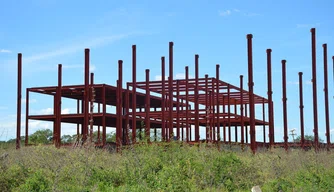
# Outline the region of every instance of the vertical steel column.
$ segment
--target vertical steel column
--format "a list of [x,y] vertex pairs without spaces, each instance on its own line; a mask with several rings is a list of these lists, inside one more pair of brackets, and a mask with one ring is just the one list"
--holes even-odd
[[132,45],[132,143],[135,144],[136,142],[136,128],[137,124],[136,113],[137,106],[136,103],[136,45]]
[[126,144],[127,144],[131,143],[128,141],[130,141],[129,134],[130,129],[129,120],[129,113],[130,109],[129,104],[130,103],[129,96],[130,92],[129,88],[129,84],[127,83],[126,95],[125,104],[126,113],[125,116],[126,114],[125,118],[126,116],[125,125],[126,129],[125,130],[125,136]]
[[28,136],[29,124],[29,101],[28,103],[29,99],[29,93],[30,91],[28,87],[26,90],[26,102],[27,100],[26,105],[26,117],[25,122],[26,126],[25,135],[25,146],[29,145],[28,144],[28,142],[29,134]]
[[205,105],[206,109],[205,107],[206,119],[206,142],[208,142],[210,140],[211,136],[211,129],[210,131],[208,123],[210,122],[209,117],[209,112],[211,107],[208,107],[209,104],[208,95],[209,90],[208,85],[208,76],[206,73],[205,78]]
[[265,110],[265,102],[263,97],[262,103],[263,117],[262,116],[263,120],[263,141],[265,145],[266,141],[266,132],[265,127],[266,129],[265,120],[265,115],[266,117]]
[[304,112],[303,108],[304,110],[303,99],[303,81],[302,77],[303,73],[301,72],[297,73],[299,74],[299,90],[300,104],[299,109],[300,107],[300,121],[301,137],[301,146],[303,150],[304,148],[305,141],[304,136]]
[[[80,112],[80,101],[81,100],[77,99],[77,114],[81,113]],[[79,138],[79,131],[80,127],[79,129],[79,123],[77,123],[77,138]]]
[[123,81],[122,74],[123,69],[122,68],[123,62],[122,60],[118,60],[118,82],[117,86],[118,94],[117,93],[118,99],[118,103],[117,101],[118,109],[117,117],[118,119],[118,125],[116,129],[116,143],[117,147],[120,147],[122,139],[122,131],[123,123],[122,106],[122,91],[123,93],[122,85]]
[[282,97],[283,105],[283,114],[284,132],[284,145],[286,152],[288,149],[288,130],[287,113],[287,104],[286,87],[286,60],[282,60],[282,87],[283,99]]
[[[21,137],[21,111],[22,105],[21,107],[22,93],[22,54],[20,53],[18,53],[18,69],[17,92],[17,127],[16,144],[16,149],[20,149]],[[28,103],[28,100],[26,100],[26,103]],[[28,118],[27,116],[26,118]]]
[[[182,141],[184,141],[184,116],[182,115],[182,119],[181,129],[181,133]],[[183,115],[184,111],[184,99],[181,99],[182,106],[181,111],[182,109],[182,113]]]
[[189,93],[189,70],[188,66],[185,67],[185,71],[186,87],[186,92],[185,90],[186,94],[186,140],[188,143],[191,139],[191,136],[189,135],[190,131],[189,130],[191,126],[189,126],[189,99],[188,101]]
[[330,146],[330,124],[329,117],[330,119],[329,112],[329,107],[328,90],[328,77],[327,54],[327,44],[323,44],[323,48],[324,66],[324,90],[325,110],[326,128],[326,132],[327,146],[327,150],[329,150]]
[[[246,142],[248,145],[248,140],[249,134],[248,127],[246,124],[245,129]],[[248,111],[247,106],[249,105],[245,104],[245,117],[248,117]]]
[[272,75],[271,58],[271,54],[272,50],[270,49],[268,49],[266,50],[267,54],[267,77],[268,83],[267,81],[268,87],[268,113],[269,119],[268,117],[269,123],[269,144],[271,148],[274,144],[274,113],[273,106],[272,93],[273,95],[272,86]]
[[222,100],[223,104],[222,106],[223,108],[223,133],[224,139],[223,140],[225,145],[226,139],[226,129],[225,114],[226,116],[225,111],[226,113],[225,104],[226,100],[224,99],[226,99],[224,95],[223,96]]
[[195,83],[196,81],[195,90],[195,103],[194,101],[195,109],[195,142],[199,142],[199,106],[198,102],[199,96],[199,88],[198,84],[199,80],[199,62],[198,64],[199,59],[199,55],[197,53],[195,56]]
[[93,140],[93,132],[94,114],[93,116],[94,112],[93,109],[95,98],[95,93],[93,92],[94,88],[94,73],[89,74],[91,75],[90,80],[91,86],[90,84],[91,89],[90,94],[90,114],[91,116],[89,121],[90,123],[90,134],[89,132],[90,138],[90,142],[94,141]]
[[215,84],[214,84],[215,82],[213,78],[212,77],[211,88],[211,95],[210,99],[212,100],[211,105],[212,103],[211,107],[212,111],[212,117],[211,121],[212,123],[211,127],[212,131],[212,137],[213,141],[216,141],[216,137],[215,122],[216,118],[214,117],[216,117],[215,106]]
[[[237,125],[234,126],[235,130],[235,143],[237,143],[238,139],[237,129]],[[237,107],[236,100],[234,100],[234,112],[236,116],[237,114]]]
[[168,85],[169,91],[169,137],[168,141],[170,141],[170,139],[173,139],[173,48],[174,44],[173,42],[169,42],[169,81]]
[[[101,140],[100,134],[101,136],[100,125],[98,125],[97,141],[99,145]],[[98,112],[100,115],[101,110],[100,112],[100,103],[98,103]]]
[[177,136],[177,140],[181,139],[180,138],[180,104],[179,106],[180,98],[179,83],[180,83],[178,79],[177,81],[177,118],[176,116],[177,120],[176,118],[177,128],[177,134],[176,132]]
[[85,69],[84,74],[85,72],[84,79],[85,90],[84,93],[84,115],[83,132],[83,142],[86,141],[87,137],[88,129],[88,122],[89,104],[89,75],[90,55],[90,51],[87,47],[85,50]]
[[241,139],[242,151],[244,148],[244,114],[243,99],[243,75],[240,75],[240,109],[241,131]]
[[231,117],[230,104],[231,106],[230,99],[230,87],[228,83],[227,87],[228,91],[227,89],[228,93],[228,129],[229,133],[228,134],[229,139],[228,141],[230,145],[231,143],[231,119],[230,115]]
[[106,89],[105,85],[103,85],[102,90],[102,108],[103,112],[102,117],[102,143],[104,147],[106,144]]
[[56,93],[57,109],[56,117],[57,125],[56,130],[57,128],[57,134],[56,143],[55,143],[57,148],[59,148],[61,144],[61,108],[62,86],[62,66],[60,63],[58,66],[58,84]]
[[149,69],[147,69],[145,70],[146,78],[146,95],[145,100],[146,98],[145,111],[145,130],[147,142],[150,142],[150,97],[149,80],[149,71],[150,73]]
[[317,87],[316,68],[316,32],[315,28],[312,28],[311,31],[311,36],[312,46],[311,44],[312,50],[312,74],[313,92],[313,106],[314,124],[314,139],[315,151],[318,151],[318,146],[319,142],[318,135],[318,120],[317,101]]
[[161,108],[162,114],[161,118],[162,134],[162,141],[166,141],[166,122],[165,118],[166,102],[166,97],[165,78],[165,56],[161,57],[161,70],[162,88],[162,95]]
[[251,145],[251,149],[255,154],[257,148],[256,144],[255,125],[255,107],[253,89],[254,84],[253,79],[253,65],[252,46],[252,40],[253,36],[252,34],[248,34],[247,36],[248,54],[248,78],[249,94],[249,98],[250,122],[250,129]]
[[216,85],[216,103],[217,117],[216,115],[217,121],[216,119],[217,123],[217,131],[218,139],[217,137],[218,142],[221,141],[220,130],[220,99],[219,101],[220,93],[220,88],[219,71],[220,66],[218,63],[216,66],[216,82],[217,80]]

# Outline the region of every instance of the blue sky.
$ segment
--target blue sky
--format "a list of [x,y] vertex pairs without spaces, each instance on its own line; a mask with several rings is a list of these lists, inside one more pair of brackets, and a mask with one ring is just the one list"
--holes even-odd
[[[25,87],[57,85],[57,63],[63,63],[63,81],[65,85],[83,83],[83,70],[84,48],[91,48],[91,61],[96,83],[115,84],[117,76],[117,59],[124,60],[124,81],[131,81],[131,45],[137,44],[137,80],[144,80],[145,68],[151,69],[150,78],[154,79],[160,75],[160,56],[168,56],[168,41],[174,41],[174,75],[183,75],[185,66],[189,65],[191,75],[194,75],[194,54],[200,54],[200,76],[207,74],[215,77],[215,64],[220,63],[220,79],[235,85],[239,85],[239,75],[243,74],[247,80],[247,57],[246,34],[250,33],[254,34],[253,47],[255,92],[267,98],[266,63],[266,48],[272,48],[274,106],[275,110],[276,142],[283,140],[282,117],[281,59],[287,59],[287,82],[289,129],[296,128],[299,135],[299,127],[298,72],[304,72],[304,93],[306,134],[312,134],[313,117],[312,112],[311,61],[311,27],[317,27],[317,64],[319,127],[320,137],[324,139],[325,129],[323,82],[323,70],[322,43],[328,43],[330,109],[333,109],[333,85],[332,60],[334,40],[333,36],[334,28],[332,7],[334,3],[329,0],[320,1],[302,0],[261,1],[257,0],[231,1],[218,0],[206,1],[193,0],[175,1],[105,1],[99,0],[91,1],[38,0],[24,1],[13,0],[1,2],[0,15],[2,21],[0,28],[0,85],[3,91],[0,97],[0,139],[5,140],[15,137],[16,113],[16,60],[18,51],[23,54],[23,98],[25,98]],[[52,98],[31,94],[31,113],[49,112],[52,107]],[[30,122],[31,132],[40,128],[51,128],[51,124],[40,122]],[[75,102],[64,101],[64,111],[74,112]],[[68,128],[66,133],[74,133],[76,128]],[[26,110],[23,101],[22,114]],[[257,110],[257,115],[261,118],[261,112]],[[258,139],[262,139],[261,133]]]

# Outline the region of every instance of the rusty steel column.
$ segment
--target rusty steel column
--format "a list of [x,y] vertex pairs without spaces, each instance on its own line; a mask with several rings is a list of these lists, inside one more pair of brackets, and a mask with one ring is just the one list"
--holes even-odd
[[[26,124],[25,129],[26,127],[25,132],[25,146],[29,145],[28,144],[28,140],[29,136],[28,134],[29,126],[29,102],[26,102],[26,113],[25,126]],[[29,101],[29,88],[27,88],[26,91],[26,101]]]
[[267,81],[268,87],[268,113],[269,119],[268,117],[269,123],[269,142],[270,147],[273,147],[274,143],[274,113],[273,106],[272,93],[273,95],[272,86],[272,79],[271,54],[272,50],[270,49],[268,49],[266,50],[267,54],[267,77],[268,83]]
[[169,42],[169,80],[168,86],[169,90],[169,137],[168,141],[170,141],[170,139],[173,139],[173,48],[174,44],[173,42]]
[[136,45],[132,45],[132,143],[135,144],[136,142],[136,128],[137,124],[136,111],[137,107],[136,102]]
[[299,90],[300,104],[299,109],[300,107],[300,121],[301,137],[301,146],[303,150],[304,148],[305,141],[304,136],[304,112],[303,108],[304,110],[303,99],[303,81],[302,77],[303,73],[301,72],[297,73],[299,74]]
[[189,99],[188,100],[189,94],[189,83],[188,85],[189,79],[189,69],[187,65],[185,68],[185,78],[187,83],[186,84],[186,92],[185,90],[186,98],[186,141],[189,142],[191,138],[189,135],[189,130],[191,126],[189,126]]
[[323,44],[323,48],[324,66],[324,92],[325,110],[326,128],[326,134],[327,146],[327,150],[329,150],[330,146],[330,124],[329,117],[330,119],[329,112],[329,107],[328,90],[328,74],[327,57],[327,44]]
[[93,112],[94,114],[93,109],[93,107],[95,99],[94,82],[94,73],[90,73],[91,77],[90,75],[90,82],[91,86],[90,84],[91,89],[90,94],[90,116],[91,116],[89,121],[90,123],[90,134],[89,132],[90,138],[90,142],[94,141],[93,140],[93,125],[94,121]]
[[180,83],[178,79],[177,81],[177,116],[176,118],[177,128],[176,132],[177,138],[178,141],[180,138],[180,104],[179,106],[180,98],[179,83]]
[[222,98],[223,106],[222,104],[223,110],[223,115],[224,113],[223,118],[223,135],[224,139],[223,140],[225,145],[226,141],[226,130],[225,115],[226,115],[225,112],[226,112],[225,105],[225,97],[223,94],[223,100]]
[[[237,129],[237,125],[234,126],[235,130],[235,143],[237,143],[238,139]],[[236,100],[234,100],[234,112],[237,116],[237,107]]]
[[263,120],[263,139],[264,145],[266,142],[266,132],[265,127],[266,129],[265,120],[265,103],[264,98],[262,102],[263,118],[262,116]]
[[103,148],[106,144],[106,92],[105,88],[106,89],[105,85],[103,85],[102,90],[102,108],[103,112],[102,117],[102,142]]
[[145,100],[146,98],[145,115],[146,113],[145,118],[145,130],[147,142],[150,142],[150,98],[149,75],[149,71],[150,73],[149,69],[147,69],[145,70],[146,78],[146,93]]
[[[248,145],[248,140],[249,134],[248,127],[246,124],[245,129],[246,142]],[[249,105],[245,104],[245,117],[248,117],[248,111],[247,106]]]
[[253,36],[252,34],[248,34],[247,36],[248,54],[248,78],[249,94],[249,98],[250,104],[249,108],[250,112],[250,129],[251,145],[251,149],[255,154],[257,148],[256,144],[255,125],[255,107],[253,89],[254,84],[253,79],[253,65],[252,46],[252,40]]
[[166,102],[165,81],[165,56],[161,57],[161,70],[162,88],[162,95],[161,108],[162,114],[161,118],[162,134],[162,141],[166,141],[166,122],[165,118]]
[[83,132],[83,142],[85,142],[87,138],[88,129],[88,125],[89,101],[89,75],[90,55],[90,51],[87,47],[85,50],[85,69],[84,74],[85,72],[84,79],[85,90],[84,93],[84,115]]
[[286,152],[288,149],[288,130],[287,113],[287,102],[286,85],[286,60],[282,60],[282,87],[283,99],[282,97],[283,105],[283,114],[284,138],[284,145]]
[[215,108],[215,91],[214,80],[212,77],[211,88],[211,95],[210,99],[212,100],[211,104],[212,114],[211,125],[212,133],[212,137],[213,141],[214,141],[218,140],[216,138],[215,120],[217,119],[215,119],[216,115]]
[[312,50],[312,74],[313,92],[313,108],[314,126],[314,139],[315,151],[318,151],[319,142],[318,129],[318,119],[317,100],[317,88],[316,69],[316,32],[315,28],[312,28],[311,31],[311,36],[312,46],[311,44]]
[[[16,144],[16,149],[20,149],[21,137],[21,111],[22,105],[21,107],[22,93],[22,54],[20,53],[18,53],[18,69],[17,92],[17,127]],[[26,102],[28,103],[28,99]]]
[[209,119],[209,115],[210,107],[207,106],[209,105],[208,94],[209,90],[208,85],[208,76],[206,73],[205,78],[205,105],[206,121],[206,142],[208,142],[210,140],[211,136],[210,137],[211,133],[211,129],[210,131],[208,123],[210,122]]
[[241,129],[241,141],[242,151],[244,148],[244,114],[243,99],[243,75],[240,75],[240,90],[241,88],[240,95],[240,113]]
[[228,83],[227,87],[228,91],[227,89],[228,93],[228,132],[229,130],[228,137],[228,141],[230,145],[231,143],[231,119],[230,115],[231,117],[230,104],[231,106],[230,99],[230,87]]
[[130,129],[129,120],[129,109],[130,111],[129,102],[130,102],[129,97],[130,92],[129,88],[129,84],[127,83],[126,95],[125,102],[126,117],[125,124],[125,138],[127,146],[130,142],[129,134]]
[[195,110],[195,142],[199,142],[199,106],[198,102],[199,96],[199,88],[198,84],[199,80],[199,56],[197,53],[195,56],[195,83],[196,81],[195,90],[195,100],[194,104]]
[[123,69],[122,68],[123,62],[122,60],[118,60],[118,78],[117,89],[118,91],[117,95],[118,99],[117,106],[118,104],[117,111],[117,119],[118,125],[116,128],[116,143],[117,147],[120,147],[122,140],[122,126],[123,128],[122,122],[123,118],[122,111],[122,91],[123,93],[122,85],[123,81],[122,74]]
[[55,124],[57,125],[56,129],[57,131],[56,140],[55,144],[57,148],[59,148],[61,144],[61,106],[62,88],[62,64],[59,64],[58,67],[58,83],[56,95],[56,104],[57,109],[56,118],[57,123]]
[[[101,125],[98,125],[97,141],[99,145],[101,140],[100,133],[101,135],[100,126]],[[100,110],[100,103],[98,103],[98,113],[99,115],[101,111]]]
[[[80,101],[81,100],[77,99],[77,114],[81,113],[80,112]],[[77,138],[79,138],[79,130],[80,128],[79,123],[77,123]]]
[[220,94],[219,95],[220,91],[220,87],[219,72],[220,65],[218,63],[216,66],[216,82],[217,80],[216,87],[216,98],[217,114],[216,112],[217,116],[217,131],[218,139],[217,137],[218,142],[221,141],[220,130],[220,102],[219,98]]

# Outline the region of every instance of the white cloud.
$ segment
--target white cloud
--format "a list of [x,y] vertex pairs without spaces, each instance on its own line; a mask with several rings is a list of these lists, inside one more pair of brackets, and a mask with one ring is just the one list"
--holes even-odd
[[50,59],[54,57],[65,55],[76,52],[81,51],[85,48],[89,47],[90,48],[105,45],[113,42],[127,37],[132,34],[119,34],[121,35],[102,36],[104,37],[93,38],[87,41],[83,42],[74,43],[74,44],[58,48],[58,49],[47,52],[41,53],[26,57],[23,57],[23,63],[26,64],[32,63],[43,60]]
[[5,49],[0,49],[0,53],[11,53],[12,51]]
[[297,81],[288,81],[287,84],[299,85],[299,82]]
[[334,129],[332,129],[331,128],[330,133],[334,133]]
[[[30,114],[35,115],[49,115],[54,113],[54,109],[49,107],[50,108],[47,108],[39,110],[30,110]],[[74,110],[69,108],[64,108],[63,110],[62,108],[61,114],[69,114]]]
[[219,11],[219,15],[222,16],[226,16],[231,15],[232,11],[231,13],[231,10],[227,10],[225,11]]

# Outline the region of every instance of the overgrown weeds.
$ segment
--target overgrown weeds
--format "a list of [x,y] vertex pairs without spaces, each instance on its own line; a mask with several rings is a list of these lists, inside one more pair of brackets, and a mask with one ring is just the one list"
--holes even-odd
[[9,153],[6,157],[0,160],[0,191],[250,191],[252,186],[259,185],[265,191],[329,191],[334,188],[334,172],[333,153],[321,152],[316,154],[312,151],[307,152],[296,150],[287,153],[279,148],[266,152],[260,152],[253,155],[249,152],[233,152],[229,150],[220,151],[213,147],[203,145],[197,146],[190,146],[177,142],[166,145],[143,144],[124,150],[120,153],[113,153],[92,147],[77,149],[65,148],[57,149],[52,146],[23,147],[20,151],[8,147],[0,149],[0,154]]

